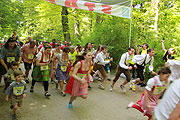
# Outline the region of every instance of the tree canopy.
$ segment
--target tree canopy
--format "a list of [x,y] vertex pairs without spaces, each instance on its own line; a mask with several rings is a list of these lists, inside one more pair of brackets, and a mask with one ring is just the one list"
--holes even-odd
[[[65,39],[71,41],[74,45],[79,44],[84,45],[88,42],[94,42],[96,47],[99,44],[107,45],[109,49],[110,55],[114,57],[114,61],[118,63],[121,55],[126,52],[129,45],[128,39],[129,41],[130,20],[128,19],[113,16],[104,14],[96,13],[90,11],[68,8],[49,3],[44,0],[0,0],[0,38],[7,38],[11,36],[13,31],[16,30],[20,38],[24,39],[31,35],[33,39],[40,41],[45,40],[51,41],[53,38],[63,40]],[[132,17],[132,21],[131,46],[136,48],[144,43],[148,43],[150,47],[154,47],[156,52],[155,57],[155,64],[156,68],[163,65],[162,57],[164,53],[161,46],[161,41],[164,36],[165,40],[165,46],[167,49],[171,47],[177,47],[180,40],[180,1],[178,0],[133,0]]]

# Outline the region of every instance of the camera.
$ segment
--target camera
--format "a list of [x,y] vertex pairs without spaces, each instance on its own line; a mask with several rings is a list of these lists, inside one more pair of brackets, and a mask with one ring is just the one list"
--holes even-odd
[[143,45],[139,45],[139,47],[143,47]]

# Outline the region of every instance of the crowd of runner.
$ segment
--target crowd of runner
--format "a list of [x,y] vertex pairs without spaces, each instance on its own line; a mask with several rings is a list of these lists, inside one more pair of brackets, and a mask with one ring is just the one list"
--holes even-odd
[[[71,42],[64,41],[53,39],[52,42],[44,41],[39,43],[30,36],[29,36],[27,41],[24,43],[20,41],[16,32],[14,31],[12,36],[8,40],[1,43],[0,62],[0,83],[3,76],[5,85],[3,90],[6,95],[5,100],[11,99],[11,103],[10,107],[13,111],[12,119],[16,120],[16,111],[22,104],[23,96],[25,99],[27,92],[27,84],[31,84],[30,91],[31,93],[36,92],[35,85],[36,82],[43,82],[44,92],[44,96],[48,98],[52,95],[48,92],[49,82],[55,85],[56,89],[60,90],[61,95],[65,97],[67,93],[71,95],[68,108],[73,109],[72,102],[78,97],[85,99],[88,97],[88,89],[91,89],[90,83],[94,80],[98,80],[98,88],[102,90],[106,89],[103,84],[107,80],[111,81],[110,72],[110,64],[113,59],[109,55],[107,46],[99,45],[96,50],[94,47],[94,43],[87,43],[84,47],[80,45],[73,46]],[[165,53],[162,57],[165,62],[165,66],[162,67],[157,74],[153,69],[154,55],[155,51],[154,48],[150,48],[146,42],[138,48],[137,54],[135,54],[135,48],[129,47],[125,53],[121,57],[118,65],[117,66],[116,73],[112,82],[108,89],[113,93],[114,86],[120,76],[124,75],[125,81],[120,85],[120,89],[125,93],[127,88],[133,92],[135,92],[137,86],[145,88],[140,100],[135,103],[131,101],[127,108],[134,108],[138,110],[150,119],[156,120],[179,120],[180,118],[180,78],[180,62],[176,60],[174,56],[175,52],[173,48],[166,50],[164,44],[164,40],[161,40],[162,46]],[[146,81],[144,76],[145,68],[148,63],[149,67],[149,71],[155,76]],[[21,71],[20,64],[24,64],[25,74]],[[32,74],[29,75],[29,72],[32,68]],[[28,77],[32,76],[32,82]],[[126,85],[130,82],[130,86]]]

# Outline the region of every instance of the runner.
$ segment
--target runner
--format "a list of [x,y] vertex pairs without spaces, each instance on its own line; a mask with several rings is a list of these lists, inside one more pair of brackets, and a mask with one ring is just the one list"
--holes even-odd
[[21,59],[21,53],[20,49],[16,44],[16,40],[12,40],[14,39],[11,37],[10,37],[7,42],[6,42],[4,47],[2,47],[1,52],[2,61],[3,59],[8,68],[10,67],[11,62],[15,61],[19,63],[20,63]]
[[[56,69],[57,65],[56,65],[58,62],[58,60],[53,61],[55,60],[53,59],[52,60],[52,61],[50,65],[50,75],[52,85],[55,81],[56,84],[56,88],[58,88],[58,82],[56,81],[55,80],[55,70],[53,66],[54,66],[53,64],[54,64],[55,61],[55,67]],[[52,49],[53,58],[58,55],[59,54],[61,53],[61,49],[60,48],[61,46],[58,42],[57,45],[56,43],[54,47],[56,48]]]
[[169,80],[173,82],[174,81],[180,78],[180,61],[176,60],[168,60],[165,64],[166,67],[169,67],[172,72],[172,73],[169,78]]
[[30,91],[31,93],[34,92],[34,86],[37,81],[43,82],[44,89],[45,93],[45,95],[44,93],[45,97],[48,97],[52,95],[48,93],[48,88],[49,84],[48,82],[50,78],[49,75],[50,77],[50,66],[49,66],[51,59],[52,56],[51,51],[51,46],[49,45],[46,46],[44,46],[44,48],[45,50],[40,52],[36,55],[37,59],[36,60],[36,64],[33,71],[32,76],[33,76],[32,79],[32,87],[31,85]]
[[137,73],[137,79],[134,81],[135,83],[140,82],[139,84],[141,87],[145,87],[146,86],[144,78],[144,73],[143,75],[144,71],[145,65],[149,64],[149,70],[153,73],[151,74],[155,75],[157,74],[153,71],[153,67],[154,57],[153,57],[155,52],[154,48],[150,48],[148,51],[148,54],[136,55],[134,57],[132,61],[133,62],[135,63],[134,68],[136,69]]
[[[123,92],[127,92],[126,91],[124,87],[129,81],[130,83],[131,77],[130,70],[132,70],[132,66],[129,66],[131,61],[132,61],[135,49],[133,47],[129,47],[128,50],[128,52],[127,52],[122,55],[118,66],[117,65],[116,75],[110,88],[110,91],[112,91],[112,90],[114,86],[114,85],[119,78],[121,74],[121,73],[125,73],[123,74],[126,76],[126,80],[123,82],[124,83],[120,85],[120,89],[121,88]],[[132,89],[135,91],[135,88]]]
[[161,68],[159,72],[158,71],[158,75],[148,80],[147,85],[145,88],[145,90],[142,95],[140,100],[136,103],[131,102],[128,106],[127,108],[134,108],[138,110],[143,113],[144,116],[148,116],[149,120],[151,119],[154,111],[154,109],[157,105],[158,104],[158,100],[160,97],[164,92],[169,84],[168,79],[171,73],[170,69],[166,67],[165,68]]
[[58,65],[56,69],[56,80],[58,80],[58,84],[59,83],[62,96],[66,96],[65,92],[64,91],[64,80],[68,79],[67,78],[66,75],[67,77],[67,70],[68,64],[72,64],[72,59],[70,55],[67,53],[69,53],[69,49],[68,47],[64,47],[63,49],[63,53],[61,54],[59,54],[56,56],[55,57],[53,61],[54,61],[54,67],[56,63],[55,62],[56,58],[58,61]]
[[10,108],[14,110],[13,111],[12,120],[16,120],[16,112],[19,106],[20,108],[22,105],[22,101],[23,97],[26,98],[27,88],[26,89],[26,84],[23,80],[23,72],[19,70],[18,70],[14,72],[14,76],[16,80],[17,81],[12,82],[8,88],[7,88],[6,92],[6,96],[5,100],[8,101],[10,96],[11,96],[11,104]]
[[174,80],[174,81],[167,90],[164,95],[162,99],[157,106],[154,111],[154,114],[156,118],[152,120],[180,120],[180,79],[176,79],[178,80]]
[[104,86],[102,84],[104,81],[105,79],[106,81],[107,77],[106,72],[104,68],[105,64],[110,63],[108,62],[113,61],[113,58],[109,58],[111,59],[107,61],[105,61],[107,51],[107,47],[105,46],[104,45],[101,49],[101,52],[97,54],[96,58],[95,59],[95,64],[94,62],[93,70],[95,71],[99,70],[101,74],[103,77],[100,82],[98,86],[100,89],[104,90]]
[[22,59],[24,63],[25,71],[26,69],[25,74],[25,79],[26,83],[29,83],[29,77],[28,79],[29,72],[33,63],[33,61],[35,57],[35,56],[37,53],[37,48],[34,41],[30,41],[29,43],[24,45],[21,49],[22,55]]
[[165,52],[163,58],[164,61],[167,62],[169,60],[175,59],[175,57],[173,56],[175,52],[174,48],[170,48],[169,50],[166,50],[164,44],[164,40],[165,39],[161,40],[163,51]]
[[14,72],[19,69],[18,68],[19,64],[16,62],[12,62],[11,65],[11,66],[8,70],[6,74],[4,76],[5,87],[4,90],[5,91],[14,80],[15,82]]
[[71,96],[69,103],[69,108],[72,108],[72,102],[79,96],[84,99],[87,99],[88,95],[88,84],[89,76],[88,76],[91,65],[92,56],[91,52],[84,52],[82,55],[82,56],[80,61],[76,61],[74,64],[74,69],[72,75],[72,76],[69,81],[66,88],[66,93],[70,94]]

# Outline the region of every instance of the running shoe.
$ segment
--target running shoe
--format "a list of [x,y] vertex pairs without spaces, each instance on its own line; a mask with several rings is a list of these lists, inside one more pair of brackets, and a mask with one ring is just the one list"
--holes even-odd
[[31,94],[32,93],[34,92],[34,88],[32,86],[30,89]]
[[72,109],[72,103],[69,102],[69,108]]
[[12,120],[16,120],[16,114],[13,114],[12,116]]
[[11,104],[10,107],[11,111],[14,107],[14,105]]
[[29,81],[29,78],[25,78],[25,81],[28,85]]
[[136,91],[134,82],[132,81],[134,80],[129,81],[131,82],[131,87],[132,91]]
[[103,79],[100,77],[99,76],[98,81],[101,81]]
[[64,98],[66,95],[67,94],[63,91],[61,91],[61,94]]
[[101,84],[99,84],[98,87],[99,89],[104,90],[104,86]]
[[133,108],[132,107],[134,104],[134,102],[130,102],[127,107],[127,109],[129,108]]
[[65,85],[67,83],[65,79],[63,82]]
[[109,78],[106,79],[109,81],[111,81],[111,79]]
[[88,89],[91,89],[91,87],[92,86],[88,85]]
[[45,95],[45,97],[47,97],[51,96],[51,94],[47,92],[43,95]]
[[122,85],[120,85],[121,90],[125,93],[126,91],[125,87]]
[[109,90],[112,92],[113,88],[113,85],[111,85]]

